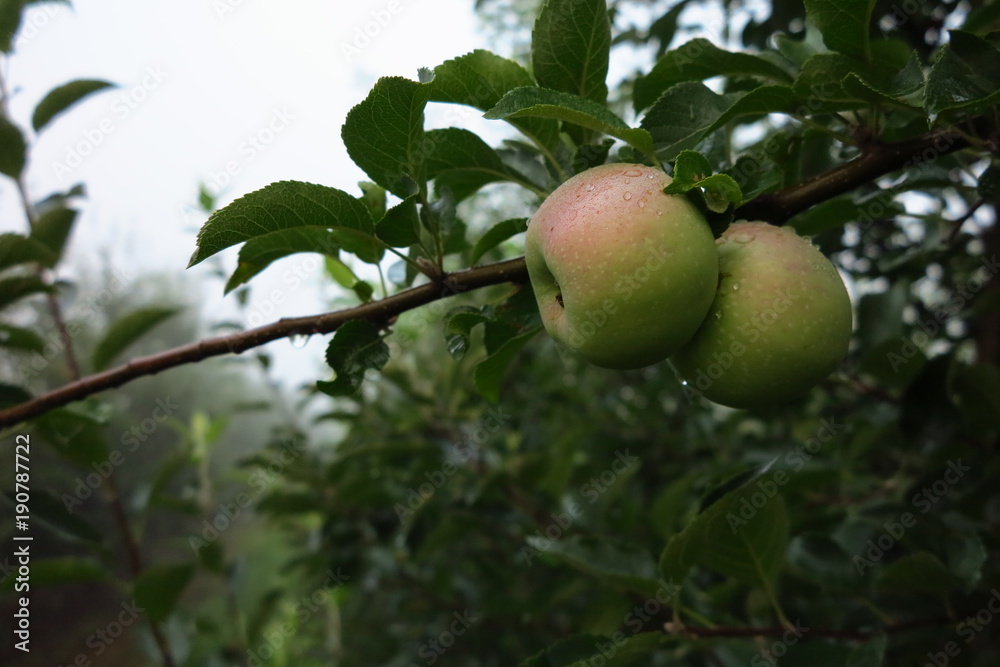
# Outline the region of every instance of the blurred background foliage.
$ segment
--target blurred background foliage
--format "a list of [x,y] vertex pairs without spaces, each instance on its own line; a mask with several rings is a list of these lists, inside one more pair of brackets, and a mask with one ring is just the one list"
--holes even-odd
[[[58,410],[33,426],[33,486],[53,507],[33,510],[49,527],[34,542],[32,613],[39,642],[28,659],[4,643],[0,659],[11,666],[69,663],[80,652],[100,665],[156,664],[156,642],[167,641],[177,665],[447,665],[484,666],[528,665],[923,665],[952,641],[961,652],[950,664],[995,665],[1000,657],[1000,626],[982,613],[999,585],[1000,292],[996,276],[996,191],[984,177],[989,156],[957,152],[892,173],[792,218],[842,270],[856,303],[856,334],[850,355],[837,373],[796,403],[768,410],[734,411],[703,402],[680,383],[668,364],[615,374],[588,366],[538,336],[522,350],[504,373],[499,402],[484,400],[475,381],[476,365],[511,335],[538,323],[528,286],[497,286],[406,313],[394,324],[390,362],[352,397],[332,398],[309,387],[290,393],[274,378],[266,351],[202,363],[138,381],[106,398]],[[610,2],[620,85],[611,86],[612,107],[629,112],[634,80],[670,49],[702,34],[733,50],[773,51],[775,33],[809,41],[802,2]],[[837,139],[845,118],[834,111],[802,123],[771,115],[742,122],[698,145],[720,167],[772,140],[782,149],[769,152],[782,185],[793,185],[856,156],[859,149]],[[875,2],[873,25],[926,60],[938,49],[946,28],[962,26],[985,36],[1000,27],[997,3],[964,0],[932,3]],[[171,276],[148,276],[104,305],[76,341],[88,360],[111,323],[150,304],[185,307],[186,285]],[[527,63],[538,0],[476,0],[486,37],[499,52]],[[507,186],[489,186],[457,209],[476,239],[496,220],[527,214],[534,202]],[[233,326],[175,314],[130,348],[123,359],[181,344]],[[748,577],[732,532],[707,530],[695,520],[722,498],[732,503],[730,515],[758,525],[749,551],[772,576]],[[133,599],[163,628],[160,640],[141,624],[98,654],[89,639]],[[61,509],[105,453],[117,449],[129,452],[113,475],[68,514]],[[661,551],[679,534],[691,539],[687,578],[664,579],[671,566]],[[65,369],[54,363],[25,383],[33,392],[65,382]],[[886,113],[881,139],[910,136],[914,118]],[[28,344],[0,359],[6,378],[23,368],[38,345]],[[41,304],[25,300],[16,314],[25,329],[45,327]],[[457,338],[450,313],[461,307],[485,316]],[[517,237],[487,252],[483,263],[518,256]],[[112,279],[97,275],[74,287],[99,293]],[[11,577],[5,575],[4,616],[13,605]],[[162,420],[149,420],[163,401],[176,404]],[[746,628],[778,628],[769,636],[741,636]],[[136,572],[130,564],[130,540],[144,561]],[[789,640],[782,621],[809,628]],[[123,540],[117,507],[132,517]],[[738,91],[745,83],[735,76],[721,84]],[[854,129],[869,127],[861,110]],[[253,286],[236,292],[246,304]]]

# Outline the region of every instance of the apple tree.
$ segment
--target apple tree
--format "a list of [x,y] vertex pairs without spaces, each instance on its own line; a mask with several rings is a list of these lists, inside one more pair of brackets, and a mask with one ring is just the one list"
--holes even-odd
[[[144,605],[151,659],[165,665],[680,665],[989,665],[1000,659],[1000,494],[1000,290],[996,214],[1000,191],[1000,7],[996,3],[838,0],[738,3],[547,0],[530,9],[530,41],[524,59],[481,49],[421,68],[410,78],[382,77],[342,121],[343,146],[369,179],[359,184],[277,182],[210,211],[189,261],[192,272],[219,255],[231,259],[224,290],[242,299],[271,264],[299,252],[317,256],[350,305],[200,340],[114,365],[120,353],[172,313],[151,304],[109,325],[86,359],[60,311],[57,267],[82,189],[32,201],[25,185],[25,129],[0,118],[0,171],[21,185],[30,232],[0,236],[0,307],[41,295],[54,325],[0,323],[0,344],[10,356],[0,390],[4,456],[12,461],[16,434],[84,469],[108,456],[105,430],[123,384],[185,364],[251,351],[282,338],[328,336],[327,368],[296,399],[293,417],[260,438],[218,506],[178,507],[189,527],[122,577],[115,555],[135,560],[141,538],[112,546],[91,539],[89,557],[35,563],[54,585],[99,578]],[[663,230],[697,218],[707,241],[684,241],[650,265],[645,243],[662,232],[625,198],[607,225],[558,257],[570,279],[542,284],[522,256],[539,224],[572,225],[571,201],[590,196],[580,175],[608,164],[661,175],[649,196],[670,201]],[[245,596],[232,584],[248,560],[226,529],[252,513],[254,528],[289,551]],[[720,248],[750,228],[788,244],[758,260],[743,282],[723,282],[734,255]],[[642,354],[648,328],[695,317],[684,333],[667,325],[654,336],[719,336],[676,363]],[[424,114],[438,104],[468,110],[507,127],[507,138],[492,145],[465,126],[429,127]],[[201,475],[204,450],[149,471],[152,495],[177,496]],[[570,336],[547,336],[546,311],[586,278],[588,299]],[[37,108],[33,130],[105,84],[79,80],[52,92]],[[62,488],[32,490],[51,522],[87,535],[86,523],[59,504]],[[24,369],[57,347],[66,382],[44,387]],[[709,401],[744,368],[740,410]],[[127,523],[155,522],[158,514],[112,499],[111,509]],[[701,259],[666,291],[656,276],[690,256]],[[205,417],[186,432],[209,443],[223,427]],[[806,274],[768,272],[789,256],[805,257]],[[2,19],[8,52],[21,2]],[[553,197],[546,214],[531,215],[567,181],[582,187]],[[480,1],[481,10],[513,14],[516,8]],[[14,507],[19,502],[9,474],[3,482]],[[641,309],[625,306],[641,290]],[[780,345],[763,348],[779,329]]]

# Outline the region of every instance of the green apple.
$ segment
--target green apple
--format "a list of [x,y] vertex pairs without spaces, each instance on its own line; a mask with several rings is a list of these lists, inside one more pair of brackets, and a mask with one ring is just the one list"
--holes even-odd
[[852,331],[852,306],[843,281],[832,264],[815,246],[792,230],[759,222],[744,222],[731,225],[717,241],[719,260],[719,281],[714,302],[702,326],[689,343],[672,358],[672,362],[686,382],[686,387],[721,405],[740,408],[781,404],[804,394],[833,371],[846,355]]
[[660,170],[637,164],[612,164],[595,167],[570,178],[547,197],[530,221],[526,236],[526,264],[545,328],[552,338],[598,366],[617,369],[639,368],[663,361],[692,338],[712,303],[718,276],[718,261],[712,233],[703,217],[685,197],[664,194],[662,190],[672,180]]

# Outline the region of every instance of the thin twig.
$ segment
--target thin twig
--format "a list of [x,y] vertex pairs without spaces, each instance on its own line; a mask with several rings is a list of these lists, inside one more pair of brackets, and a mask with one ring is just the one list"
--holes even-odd
[[384,327],[401,313],[443,298],[488,286],[510,282],[524,282],[528,279],[525,263],[522,258],[448,274],[442,280],[411,288],[386,298],[344,310],[308,317],[288,318],[254,329],[200,341],[152,355],[132,360],[126,364],[76,381],[19,405],[0,411],[0,428],[11,426],[40,415],[50,410],[121,385],[136,378],[155,374],[174,367],[221,355],[239,353],[275,340],[301,335],[327,334],[335,331],[344,323],[353,320],[366,320]]

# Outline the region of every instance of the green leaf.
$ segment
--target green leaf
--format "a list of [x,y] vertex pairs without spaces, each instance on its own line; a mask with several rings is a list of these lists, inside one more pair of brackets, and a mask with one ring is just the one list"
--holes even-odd
[[980,583],[982,579],[982,571],[987,559],[987,551],[981,539],[976,534],[968,534],[955,536],[947,541],[946,556],[947,566],[952,575],[957,578],[966,594],[970,594]]
[[38,293],[55,293],[55,288],[43,282],[38,276],[29,275],[27,276],[15,276],[0,280],[0,310],[26,297]]
[[350,157],[372,180],[402,199],[414,193],[424,181],[424,162],[426,155],[424,129],[424,111],[427,101],[427,90],[419,83],[398,77],[386,77],[379,80],[364,100],[349,112],[342,128],[342,138]]
[[427,159],[427,177],[434,180],[438,191],[446,187],[452,191],[456,202],[460,201],[473,194],[488,183],[518,180],[518,176],[510,171],[504,164],[499,155],[476,134],[467,130],[458,128],[447,128],[426,132],[427,142],[429,147]]
[[693,148],[703,137],[707,128],[713,125],[741,96],[740,94],[718,95],[700,82],[687,82],[677,84],[668,90],[660,97],[642,120],[641,127],[648,130],[662,159],[671,160],[682,150]]
[[445,339],[448,350],[452,357],[456,359],[463,359],[469,348],[471,331],[475,326],[496,320],[493,307],[488,305],[477,308],[470,306],[459,306],[449,311],[444,318]]
[[993,202],[1000,202],[1000,166],[992,163],[980,176],[978,180],[977,191],[978,196],[986,201]]
[[881,76],[876,73],[863,77],[857,73],[849,74],[842,82],[844,90],[858,98],[873,102],[891,102],[913,107],[922,107],[924,77],[919,55],[913,50],[905,67],[900,70]]
[[4,53],[9,53],[12,51],[14,38],[19,28],[23,9],[28,4],[27,0],[0,0],[0,50]]
[[[446,62],[434,69],[434,79],[425,85],[429,101],[444,102],[466,105],[485,111],[493,107],[509,91],[515,88],[535,85],[532,77],[520,64],[484,50],[478,50]],[[551,120],[535,118],[512,118],[506,120],[529,138],[544,146],[553,147],[558,143],[559,124]]]
[[0,114],[0,173],[16,180],[20,177],[25,165],[27,149],[26,142],[19,128],[8,121],[5,115]]
[[527,230],[528,218],[514,218],[502,221],[496,224],[487,231],[474,246],[471,261],[474,265],[485,253],[499,245],[513,236]]
[[354,284],[358,282],[358,278],[351,269],[338,258],[326,257],[326,272],[339,284],[348,289],[353,288]]
[[328,382],[318,382],[317,387],[324,393],[331,396],[346,396],[354,393],[361,387],[367,369],[380,370],[389,361],[390,353],[377,328],[368,321],[355,320],[346,323],[338,329],[326,352],[326,361],[335,373],[335,380]]
[[54,265],[56,257],[46,245],[35,239],[12,233],[0,234],[0,271],[21,264],[35,262],[50,267]]
[[[47,587],[81,583],[104,583],[113,579],[110,573],[96,561],[87,558],[67,557],[58,557],[32,560],[30,582],[32,586]],[[1,587],[6,590],[13,590],[16,578],[7,576]]]
[[997,419],[1000,409],[1000,368],[984,364],[968,365],[955,363],[949,385],[951,401],[958,409],[969,432],[985,440],[1000,434],[1000,424]]
[[181,563],[183,564],[165,565],[161,564],[152,566],[143,571],[134,583],[133,592],[136,606],[142,608],[149,619],[158,622],[165,621],[170,616],[181,596],[195,574],[196,563]]
[[845,667],[880,667],[884,664],[886,645],[886,637],[883,633],[854,648],[848,658]]
[[358,184],[363,193],[360,199],[368,208],[373,220],[377,220],[382,218],[386,211],[387,203],[386,190],[380,185],[366,181],[361,181]]
[[0,407],[6,407],[16,405],[31,400],[32,394],[22,387],[6,383],[0,382]]
[[905,208],[893,199],[894,192],[879,193],[874,197],[858,201],[849,195],[833,198],[817,204],[790,219],[787,224],[793,228],[799,235],[812,236],[834,228],[841,227],[847,223],[861,221],[863,215],[874,210],[881,211],[879,217],[890,218],[905,212]]
[[641,658],[647,658],[642,664],[649,664],[648,659],[649,654],[658,649],[669,640],[662,632],[650,632],[627,635],[619,630],[612,637],[587,634],[575,635],[556,643],[521,663],[519,667],[590,667],[598,665],[602,667],[627,667],[634,664]]
[[[81,516],[69,512],[64,501],[39,488],[32,488],[30,501],[31,521],[38,521],[51,528],[61,535],[70,539],[95,544],[99,544],[104,540],[100,531]],[[3,491],[12,503],[16,501],[13,492]],[[76,498],[67,490],[63,497]]]
[[420,227],[420,221],[417,206],[417,195],[405,199],[397,205],[387,211],[384,216],[376,225],[376,235],[390,247],[409,247],[419,241]]
[[807,18],[819,29],[828,48],[868,62],[871,57],[870,43],[871,21],[875,0],[805,0]]
[[706,204],[711,211],[718,213],[725,211],[731,206],[738,206],[743,200],[741,189],[733,178],[725,174],[713,174],[708,159],[696,151],[685,150],[679,154],[675,163],[673,180],[663,191],[668,194],[684,194],[695,188],[703,191]]
[[605,0],[546,0],[538,15],[533,28],[531,50],[532,71],[540,86],[590,99],[602,105],[607,99],[608,91],[606,83],[611,45],[611,25]]
[[616,137],[630,144],[642,152],[648,154],[652,152],[652,139],[645,129],[630,128],[626,123],[603,105],[573,94],[546,89],[527,87],[511,90],[491,109],[483,115],[488,119],[502,119],[524,116],[560,120]]
[[45,344],[45,340],[40,336],[30,330],[6,324],[0,324],[0,347],[4,347],[8,348],[40,353],[44,350]]
[[671,537],[660,558],[660,575],[669,581],[682,581],[691,565],[698,565],[750,584],[768,584],[781,567],[789,540],[789,521],[785,503],[772,476],[764,474],[757,476],[740,487],[726,494],[698,515],[679,533]]
[[500,386],[504,373],[519,351],[540,331],[542,327],[536,327],[527,332],[509,339],[492,354],[477,365],[474,374],[474,378],[477,391],[486,398],[494,402],[499,402]]
[[615,541],[608,538],[579,535],[564,536],[560,539],[552,540],[540,535],[534,535],[527,538],[528,545],[539,552],[551,555],[575,569],[624,589],[648,596],[656,591],[657,584],[657,568],[652,556],[640,547]]
[[845,88],[844,83],[850,76],[859,77],[861,65],[856,61],[838,53],[819,53],[808,59],[804,64],[792,87],[794,92],[802,98],[837,103],[833,108],[850,108],[864,104],[863,100],[858,100],[856,95]]
[[245,283],[268,267],[273,262],[293,254],[302,253],[317,253],[336,257],[340,247],[335,231],[317,227],[295,227],[272,232],[249,240],[241,247],[237,266],[225,287],[226,294]]
[[70,233],[77,218],[78,210],[59,206],[50,209],[41,214],[32,227],[30,238],[38,241],[47,246],[56,258],[52,265],[54,266],[62,256]]
[[156,326],[181,311],[179,308],[168,308],[154,307],[136,310],[120,318],[110,326],[102,339],[96,346],[92,356],[92,363],[96,371],[105,370],[118,355]]
[[924,593],[937,596],[948,592],[954,587],[954,581],[950,573],[937,557],[927,552],[919,552],[905,555],[883,568],[879,574],[875,585],[879,590],[901,593]]
[[946,110],[988,106],[1000,102],[1000,68],[996,65],[1000,57],[1000,50],[986,39],[961,30],[951,30],[949,43],[941,47],[928,75],[924,103],[927,112],[934,115]]
[[338,239],[342,248],[356,254],[360,251],[367,256],[374,254],[378,243],[374,236],[374,225],[368,209],[363,202],[338,189],[302,182],[284,181],[269,185],[262,189],[243,196],[212,215],[199,232],[196,250],[189,263],[189,268],[228,247],[279,231],[301,227],[312,227],[343,232],[345,237]]
[[52,89],[35,108],[32,120],[32,125],[35,131],[39,132],[57,116],[92,94],[105,89],[115,87],[114,84],[101,80],[77,80]]
[[633,95],[636,112],[651,106],[664,91],[681,82],[700,81],[720,75],[754,76],[779,83],[791,83],[792,77],[784,70],[767,60],[747,53],[734,53],[720,49],[704,38],[696,38],[665,54],[648,74],[637,79]]

